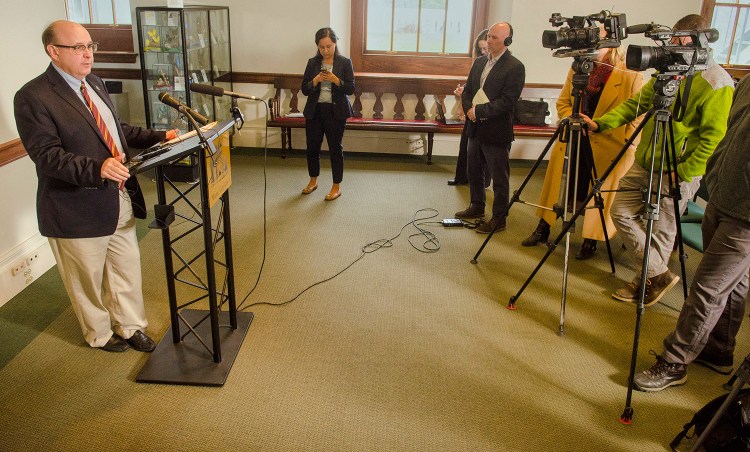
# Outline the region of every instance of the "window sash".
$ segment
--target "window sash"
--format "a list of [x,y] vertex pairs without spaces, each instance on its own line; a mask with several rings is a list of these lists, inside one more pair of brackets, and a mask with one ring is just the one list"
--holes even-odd
[[[361,0],[351,0],[351,29],[352,36],[350,54],[356,72],[404,74],[447,75],[457,75],[466,76],[472,64],[471,54],[446,54],[437,53],[419,54],[415,52],[368,52],[365,47],[367,22],[367,11],[366,2]],[[471,18],[471,29],[470,33],[471,45],[476,34],[487,26],[489,7],[489,0],[473,0],[473,14]]]

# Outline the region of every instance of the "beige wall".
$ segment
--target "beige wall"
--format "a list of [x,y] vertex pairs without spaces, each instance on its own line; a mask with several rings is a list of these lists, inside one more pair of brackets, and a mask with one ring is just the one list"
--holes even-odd
[[[35,204],[36,190],[36,175],[33,163],[26,157],[0,168],[0,208],[3,213],[0,217],[0,290],[0,306],[25,286],[29,276],[36,278],[49,268],[51,256],[46,240],[39,235],[36,218]],[[49,62],[41,43],[41,32],[51,21],[65,17],[64,2],[59,0],[39,0],[35,2],[33,15],[27,8],[9,7],[3,2],[3,24],[7,39],[0,41],[0,57],[8,65],[0,77],[0,144],[18,138],[13,112],[13,96],[21,86],[44,71]],[[32,265],[30,274],[26,277],[10,277],[10,266],[24,259],[31,253],[41,253],[42,258]]]

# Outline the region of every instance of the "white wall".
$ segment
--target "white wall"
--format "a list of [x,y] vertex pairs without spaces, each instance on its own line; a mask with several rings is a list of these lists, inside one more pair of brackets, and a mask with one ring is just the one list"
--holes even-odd
[[[35,204],[36,190],[36,175],[34,165],[27,156],[0,168],[0,204],[3,214],[0,219],[0,305],[5,303],[35,278],[44,273],[53,263],[51,252],[46,240],[39,235],[36,218]],[[0,42],[0,57],[10,65],[0,76],[0,144],[18,138],[13,112],[13,96],[21,86],[44,71],[49,62],[41,43],[41,32],[53,20],[65,17],[64,1],[56,0],[40,0],[34,3],[34,14],[24,8],[3,6],[3,25],[8,37]],[[26,270],[17,276],[11,278],[11,267],[35,254],[40,256]]]

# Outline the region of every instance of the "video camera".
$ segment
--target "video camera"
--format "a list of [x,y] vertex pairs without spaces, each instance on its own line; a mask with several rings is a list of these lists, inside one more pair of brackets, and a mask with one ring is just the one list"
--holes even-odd
[[[644,32],[645,36],[661,42],[661,46],[646,46],[630,45],[627,50],[626,57],[626,65],[628,69],[642,71],[651,68],[655,69],[661,73],[669,75],[682,75],[688,72],[706,70],[709,56],[708,43],[717,41],[719,34],[716,29],[680,31],[674,31],[667,27],[660,25],[650,24],[630,27],[630,33]],[[691,43],[686,45],[671,42],[683,37],[691,37]]]
[[[625,14],[613,13],[604,10],[599,13],[583,16],[575,16],[571,18],[562,17],[560,13],[553,13],[549,21],[552,25],[558,27],[566,23],[568,24],[558,30],[544,30],[542,37],[542,46],[550,49],[558,49],[553,56],[575,56],[585,54],[595,54],[595,50],[603,48],[612,48],[619,47],[622,39],[627,37]],[[600,30],[595,22],[601,22],[606,33],[605,37],[600,37]]]

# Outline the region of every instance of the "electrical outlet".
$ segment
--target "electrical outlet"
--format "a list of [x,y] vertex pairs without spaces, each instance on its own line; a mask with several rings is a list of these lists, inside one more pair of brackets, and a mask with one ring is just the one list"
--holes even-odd
[[26,258],[26,263],[28,267],[31,267],[32,263],[33,263],[38,260],[39,256],[40,255],[36,252],[34,252]]
[[19,261],[12,265],[11,268],[11,276],[15,277],[17,275],[23,272],[26,268],[26,262],[24,261]]

